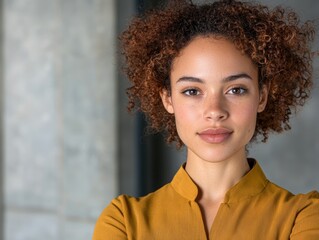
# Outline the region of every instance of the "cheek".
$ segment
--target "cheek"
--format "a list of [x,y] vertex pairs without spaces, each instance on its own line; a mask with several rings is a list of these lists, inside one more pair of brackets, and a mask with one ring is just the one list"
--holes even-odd
[[249,106],[248,106],[240,108],[240,107],[236,109],[236,116],[234,116],[234,121],[237,121],[241,126],[243,128],[247,130],[247,133],[252,134],[254,133],[255,129],[256,122],[257,118],[257,106],[253,105]]
[[186,106],[180,106],[177,108],[175,108],[175,115],[176,121],[178,121],[180,123],[185,123],[192,119],[194,117],[194,113],[191,108],[190,108]]
[[176,125],[178,131],[189,127],[194,125],[194,122],[199,119],[198,114],[196,110],[197,109],[195,106],[183,104],[181,104],[174,108],[174,109]]

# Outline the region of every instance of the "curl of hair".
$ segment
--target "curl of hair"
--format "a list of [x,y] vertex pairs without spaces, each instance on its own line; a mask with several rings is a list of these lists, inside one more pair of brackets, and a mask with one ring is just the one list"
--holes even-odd
[[196,5],[186,0],[174,0],[163,8],[150,11],[143,15],[135,17],[127,29],[120,36],[122,51],[125,62],[125,71],[132,85],[127,91],[129,99],[128,110],[137,109],[145,113],[150,127],[154,132],[166,132],[168,143],[175,141],[180,148],[183,144],[177,133],[174,116],[168,113],[163,106],[159,92],[170,88],[170,74],[172,61],[187,44],[194,38],[198,36],[220,36],[232,41],[240,50],[249,56],[259,69],[259,86],[265,84],[269,86],[268,102],[265,110],[257,116],[257,120],[254,139],[261,135],[263,142],[267,140],[270,132],[280,132],[290,129],[289,120],[291,113],[295,111],[297,106],[302,106],[309,96],[312,85],[312,59],[310,43],[313,41],[315,33],[313,23],[309,21],[301,24],[296,13],[291,10],[278,7],[272,10],[259,4],[227,0],[218,1],[210,4]]

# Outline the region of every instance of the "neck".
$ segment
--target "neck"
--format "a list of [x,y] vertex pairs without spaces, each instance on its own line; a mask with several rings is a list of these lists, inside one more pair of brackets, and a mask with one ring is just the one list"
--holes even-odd
[[187,161],[186,166],[186,170],[198,187],[199,191],[198,199],[197,200],[201,201],[218,202],[222,202],[227,191],[233,186],[248,172],[250,168],[245,153],[241,154],[235,158],[218,162],[211,162],[202,160],[195,156],[191,153],[188,153]]

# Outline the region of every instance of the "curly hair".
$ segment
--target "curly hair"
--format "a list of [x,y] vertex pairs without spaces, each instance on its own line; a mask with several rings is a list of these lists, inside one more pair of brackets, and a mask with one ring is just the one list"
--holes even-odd
[[257,115],[256,129],[252,140],[256,140],[257,136],[261,136],[264,143],[267,139],[270,132],[280,132],[290,129],[289,120],[291,114],[298,106],[302,106],[309,96],[312,85],[312,58],[310,45],[315,35],[314,24],[309,21],[302,24],[294,11],[278,7],[271,10],[265,6],[255,3],[228,0],[223,0],[207,4],[198,5],[186,0],[174,0],[161,9],[154,9],[140,16],[135,17],[129,26],[120,37],[125,63],[125,71],[132,85],[127,91],[129,99],[128,107],[129,111],[137,109],[145,113],[150,128],[155,132],[163,132],[167,134],[166,139],[169,143],[176,141],[178,148],[183,145],[177,133],[174,115],[168,113],[163,106],[159,93],[165,89],[170,89],[170,74],[172,61],[191,40],[198,36],[220,36],[233,42],[237,48],[250,57],[259,69],[259,85],[267,84],[269,88],[268,102],[265,110]]

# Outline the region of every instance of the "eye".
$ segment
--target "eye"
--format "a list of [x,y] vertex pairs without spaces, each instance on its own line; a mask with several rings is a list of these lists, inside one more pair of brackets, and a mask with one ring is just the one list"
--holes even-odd
[[191,88],[193,89],[188,89],[183,91],[182,93],[189,96],[196,96],[200,94],[200,91],[197,89]]
[[246,93],[247,93],[247,89],[242,87],[233,87],[235,88],[231,88],[227,93],[235,95],[242,95]]

